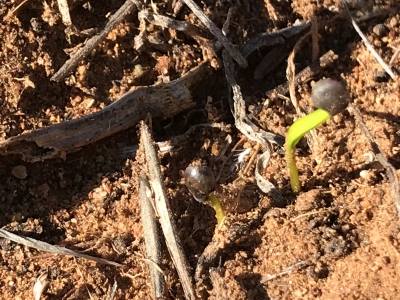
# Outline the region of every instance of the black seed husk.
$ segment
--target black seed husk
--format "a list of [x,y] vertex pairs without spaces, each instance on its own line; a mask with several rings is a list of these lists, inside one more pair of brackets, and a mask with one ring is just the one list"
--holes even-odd
[[332,116],[341,112],[347,107],[350,101],[350,95],[345,85],[338,81],[328,78],[327,79],[323,79],[317,82],[315,86],[313,87],[311,96],[315,107],[323,109],[329,112]]

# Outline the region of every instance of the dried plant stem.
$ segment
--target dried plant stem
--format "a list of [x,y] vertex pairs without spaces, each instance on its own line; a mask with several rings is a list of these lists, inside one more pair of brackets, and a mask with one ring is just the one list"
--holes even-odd
[[342,1],[342,5],[344,6],[349,17],[354,28],[361,38],[363,42],[367,48],[373,55],[375,58],[384,69],[390,76],[392,79],[396,79],[396,77],[392,70],[391,70],[390,66],[388,66],[380,56],[369,42],[353,18],[345,1]]
[[153,117],[171,117],[185,109],[189,109],[195,105],[191,97],[196,94],[196,88],[204,84],[204,81],[210,73],[206,64],[202,64],[175,81],[168,83],[139,88],[126,94],[105,108],[94,113],[79,118],[48,126],[10,138],[0,143],[0,155],[7,155],[14,154],[22,156],[23,160],[34,162],[61,156],[62,158],[67,153],[77,151],[81,147],[99,140],[136,125],[150,113]]
[[146,257],[153,262],[148,264],[153,292],[153,299],[159,299],[164,297],[164,285],[165,283],[163,275],[155,265],[160,266],[162,258],[161,253],[160,235],[156,217],[151,199],[151,192],[148,180],[145,174],[140,174],[140,182],[139,195],[141,210],[141,219],[143,227],[145,245],[146,249]]
[[386,170],[388,178],[392,188],[393,199],[395,206],[397,210],[398,217],[400,218],[400,182],[395,169],[388,161],[382,153],[367,128],[362,119],[361,113],[358,109],[354,104],[350,104],[349,106],[353,112],[358,122],[360,127],[364,134],[368,139],[375,155],[378,160]]
[[223,46],[232,58],[238,63],[241,68],[246,68],[248,64],[246,58],[241,54],[239,50],[234,47],[233,45],[217,26],[211,21],[208,17],[199,7],[193,0],[182,0],[193,12],[207,28],[218,40]]
[[2,229],[0,229],[0,238],[4,238],[23,245],[45,252],[58,254],[65,255],[69,255],[83,258],[97,262],[102,264],[106,264],[116,266],[123,266],[115,262],[92,256],[84,254],[62,247],[49,244],[32,238],[19,236],[17,235]]
[[[235,126],[249,139],[257,142],[264,146],[265,150],[264,154],[266,159],[260,164],[257,162],[258,177],[257,184],[262,191],[271,195],[272,198],[276,201],[281,201],[282,197],[280,193],[272,183],[262,177],[260,173],[267,165],[271,154],[271,147],[269,143],[275,143],[280,144],[280,137],[270,132],[267,132],[259,128],[257,128],[257,131],[252,129],[257,127],[246,116],[245,102],[242,96],[240,87],[237,83],[234,76],[234,71],[232,58],[223,50],[223,58],[226,78],[233,93],[233,113],[235,120]],[[262,181],[263,187],[259,186]]]
[[106,38],[110,31],[114,29],[120,22],[136,8],[141,7],[139,0],[127,0],[116,13],[112,16],[107,24],[103,30],[98,34],[89,39],[86,44],[69,59],[64,64],[51,78],[51,80],[56,81],[60,81],[78,65],[84,58],[90,54],[92,50]]
[[173,215],[164,185],[157,154],[151,134],[147,125],[142,122],[140,124],[140,134],[141,142],[143,145],[147,163],[150,183],[154,193],[155,201],[155,205],[163,233],[164,233],[166,243],[173,262],[177,270],[185,295],[187,299],[195,299],[195,296],[191,277],[188,270],[189,266],[183,252],[180,240],[178,236],[176,226]]

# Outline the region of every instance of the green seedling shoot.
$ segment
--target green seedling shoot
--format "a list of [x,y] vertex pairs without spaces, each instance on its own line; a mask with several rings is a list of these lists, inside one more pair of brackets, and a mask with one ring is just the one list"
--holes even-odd
[[215,195],[212,194],[208,196],[208,200],[211,202],[212,206],[214,209],[216,214],[217,224],[217,229],[220,229],[222,226],[225,219],[226,215],[223,209],[219,200]]
[[295,121],[290,127],[287,134],[285,146],[285,155],[289,171],[292,191],[296,193],[300,192],[301,188],[295,158],[295,146],[305,134],[326,121],[332,116],[344,110],[347,106],[350,100],[350,96],[345,86],[341,82],[328,78],[319,81],[313,88],[311,97],[314,105],[317,109],[313,112]]
[[194,199],[200,202],[204,202],[208,200],[215,211],[216,215],[217,223],[217,229],[220,229],[226,216],[225,212],[223,210],[220,202],[218,198],[214,195],[209,193],[214,189],[215,185],[215,180],[213,174],[210,169],[206,166],[190,166],[186,168],[184,175],[185,184],[192,195]]

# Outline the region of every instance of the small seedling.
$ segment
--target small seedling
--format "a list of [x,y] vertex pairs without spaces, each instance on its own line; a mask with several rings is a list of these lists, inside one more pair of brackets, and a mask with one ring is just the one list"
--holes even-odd
[[207,200],[211,202],[211,205],[214,209],[216,214],[217,222],[217,228],[221,227],[226,216],[223,210],[219,200],[215,195],[209,193],[214,189],[215,185],[215,180],[213,174],[210,169],[206,166],[190,166],[186,168],[184,174],[185,184],[190,192],[197,201],[203,202]]
[[295,121],[290,127],[287,134],[285,146],[285,154],[289,172],[292,190],[296,193],[300,192],[301,187],[300,184],[295,159],[295,146],[304,135],[324,122],[332,116],[344,110],[347,106],[350,100],[350,96],[345,86],[341,83],[335,80],[327,78],[319,81],[313,88],[311,96],[313,103],[317,110]]

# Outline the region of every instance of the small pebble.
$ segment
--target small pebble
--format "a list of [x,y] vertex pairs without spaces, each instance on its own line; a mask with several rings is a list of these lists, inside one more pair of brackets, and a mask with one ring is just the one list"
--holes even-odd
[[26,167],[22,165],[17,165],[19,166],[14,167],[12,171],[11,170],[12,175],[19,179],[24,179],[28,176],[27,175]]
[[387,32],[388,31],[384,24],[378,24],[373,27],[373,32],[374,32],[376,36],[380,37],[384,36]]

